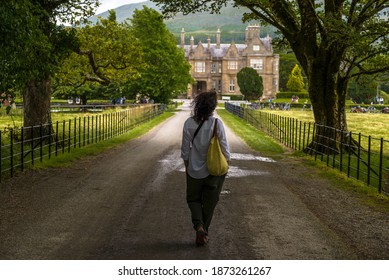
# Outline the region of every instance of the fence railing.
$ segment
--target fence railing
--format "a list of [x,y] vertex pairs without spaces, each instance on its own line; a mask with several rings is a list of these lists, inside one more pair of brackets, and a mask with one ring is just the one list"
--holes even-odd
[[69,153],[73,150],[88,145],[106,140],[124,134],[140,123],[148,121],[160,114],[165,110],[165,105],[157,104],[137,106],[118,112],[81,117],[64,121],[14,129],[9,129],[5,131],[0,131],[0,181],[5,178],[13,177],[15,172],[24,170],[38,161],[42,162],[44,160],[60,154]]
[[384,192],[389,194],[389,141],[383,139],[352,132],[338,130],[309,122],[303,122],[293,118],[285,117],[271,113],[244,107],[231,103],[226,103],[226,109],[231,113],[243,119],[258,129],[264,132],[279,142],[288,147],[298,151],[302,151],[320,161],[325,162],[327,166],[331,167],[347,174],[348,177],[352,177],[378,189],[379,193]]

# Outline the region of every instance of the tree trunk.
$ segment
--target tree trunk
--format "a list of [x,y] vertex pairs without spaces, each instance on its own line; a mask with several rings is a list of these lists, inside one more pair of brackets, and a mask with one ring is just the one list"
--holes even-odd
[[[33,129],[28,131],[33,131],[33,135],[29,132],[29,137],[33,136],[36,137],[41,134],[40,127],[41,124],[46,124],[51,123],[50,101],[51,95],[51,90],[50,79],[51,78],[47,77],[39,81],[35,80],[30,80],[27,84],[23,94],[24,120],[24,127],[34,127]],[[47,126],[43,126],[43,135],[49,134],[52,130]]]
[[311,74],[308,78],[309,84],[309,94],[313,109],[315,124],[315,133],[312,144],[308,147],[310,153],[324,153],[328,154],[339,153],[341,142],[346,142],[348,138],[348,134],[346,116],[346,109],[345,105],[347,84],[347,80],[339,78],[337,67],[332,64],[333,58],[329,55],[313,61],[312,66]]

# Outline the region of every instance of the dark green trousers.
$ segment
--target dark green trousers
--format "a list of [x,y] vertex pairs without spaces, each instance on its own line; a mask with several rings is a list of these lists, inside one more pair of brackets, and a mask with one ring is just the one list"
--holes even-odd
[[220,193],[226,176],[214,176],[210,175],[203,179],[197,179],[190,177],[187,173],[187,202],[191,212],[192,222],[195,229],[200,226],[203,226],[207,233],[213,216],[214,210],[219,200]]

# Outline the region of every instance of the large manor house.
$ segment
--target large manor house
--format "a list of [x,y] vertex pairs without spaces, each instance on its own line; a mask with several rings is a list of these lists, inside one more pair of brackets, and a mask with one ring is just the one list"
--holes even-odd
[[220,96],[232,96],[233,95],[242,96],[237,81],[237,74],[243,67],[251,67],[255,69],[263,79],[263,84],[264,88],[262,98],[267,99],[275,96],[279,88],[279,55],[273,53],[271,37],[260,38],[260,27],[257,25],[249,25],[245,31],[245,44],[221,44],[220,29],[216,31],[216,42],[212,43],[209,37],[205,45],[201,41],[195,44],[193,36],[190,39],[190,45],[185,45],[185,33],[184,29],[182,30],[180,47],[185,50],[185,56],[188,62],[192,65],[191,74],[196,83],[188,87],[187,96],[190,98],[203,91],[216,90]]

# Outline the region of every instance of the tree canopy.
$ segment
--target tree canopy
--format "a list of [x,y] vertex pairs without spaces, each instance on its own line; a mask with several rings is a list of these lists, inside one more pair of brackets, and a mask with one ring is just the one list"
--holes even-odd
[[162,15],[156,11],[145,6],[144,5],[142,10],[136,10],[131,21],[132,30],[134,35],[139,42],[142,48],[144,56],[144,60],[148,67],[141,69],[138,79],[132,83],[133,90],[157,102],[166,103],[174,96],[186,91],[188,84],[193,82],[189,72],[190,68],[190,64],[185,59],[183,51],[177,47],[177,43],[175,37],[169,32],[164,23]]
[[250,67],[243,67],[237,74],[237,81],[241,92],[245,97],[248,100],[257,100],[262,96],[263,92],[263,81],[262,77],[258,74],[256,70]]
[[93,14],[99,0],[14,0],[12,1],[2,1],[2,7],[0,11],[0,32],[2,36],[0,51],[1,67],[0,75],[2,87],[20,89],[23,93],[24,117],[24,126],[30,126],[50,122],[50,117],[51,77],[56,70],[59,64],[77,45],[74,32],[57,21],[74,24],[86,21]]
[[116,22],[116,13],[111,9],[109,19],[100,18],[96,25],[87,25],[76,29],[76,36],[79,42],[79,47],[64,60],[55,76],[56,91],[62,91],[77,92],[77,95],[82,96],[84,104],[88,96],[82,94],[83,87],[86,93],[92,93],[90,86],[85,84],[92,83],[99,85],[109,86],[115,85],[118,92],[127,83],[139,76],[139,72],[142,67],[146,67],[143,61],[143,54],[139,42],[134,36],[129,24],[125,22],[120,24]]
[[[314,113],[315,123],[332,127],[347,131],[345,103],[348,83],[352,77],[363,75],[370,75],[389,70],[389,59],[387,55],[389,48],[389,23],[387,19],[387,12],[389,0],[326,0],[318,1],[296,0],[233,0],[235,6],[248,8],[249,12],[245,14],[243,20],[257,20],[263,23],[272,25],[278,29],[281,35],[279,42],[284,43],[293,50],[300,65],[307,76],[308,90]],[[162,13],[168,17],[180,12],[185,14],[203,11],[218,12],[229,0],[182,1],[178,0],[152,0],[162,6]]]
[[33,78],[41,78],[45,76],[47,72],[53,72],[61,59],[67,56],[76,43],[72,29],[68,29],[56,22],[59,20],[72,24],[87,20],[93,13],[96,7],[98,0],[63,0],[61,1],[17,0],[11,1],[2,1],[2,7],[0,10],[0,33],[2,38],[0,48],[0,57],[2,62],[0,66],[1,79],[13,84],[13,86],[24,87],[27,81]]
[[293,68],[289,76],[288,82],[287,83],[287,87],[288,91],[297,92],[301,92],[303,91],[305,86],[304,83],[302,74],[301,70],[298,65],[297,63]]
[[298,62],[294,54],[292,53],[280,53],[279,74],[279,87],[280,91],[287,91],[287,85],[286,87],[289,77],[289,76],[294,67]]

